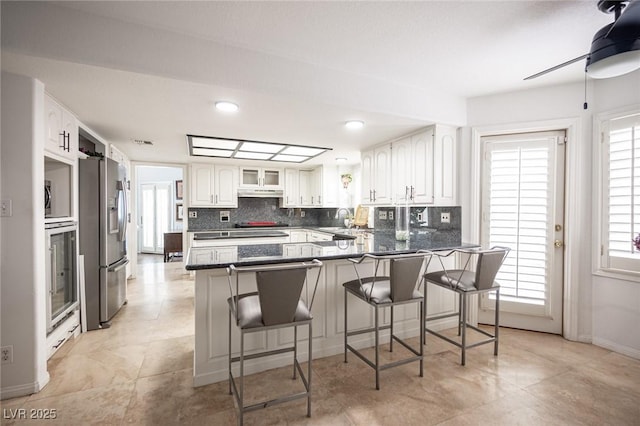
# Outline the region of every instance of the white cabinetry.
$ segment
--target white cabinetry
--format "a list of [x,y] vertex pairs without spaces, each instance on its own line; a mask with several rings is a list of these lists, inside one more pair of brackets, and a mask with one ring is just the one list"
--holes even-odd
[[68,111],[62,107],[54,100],[49,96],[45,94],[45,150],[50,153],[74,160],[78,157],[78,126],[76,118]]
[[432,204],[434,200],[434,181],[433,152],[434,138],[433,127],[420,133],[392,142],[393,198],[395,203],[401,203],[408,202],[412,204]]
[[434,135],[434,201],[436,205],[456,205],[456,187],[457,183],[456,179],[457,173],[456,171],[457,165],[456,157],[457,153],[456,147],[457,133],[457,129],[453,127],[441,125],[436,125]]
[[362,204],[374,204],[383,205],[392,203],[391,166],[391,144],[385,144],[368,151],[362,152]]
[[281,207],[294,207],[298,206],[299,194],[299,169],[285,169],[284,172],[284,194]]
[[340,180],[337,167],[333,165],[324,165],[317,167],[314,171],[314,183],[318,196],[316,205],[322,207],[338,207],[338,199]]
[[313,207],[313,194],[314,190],[313,185],[313,170],[299,170],[299,201],[298,205],[302,207]]
[[290,237],[290,242],[292,243],[303,242],[307,242],[307,239],[308,231],[304,230],[291,230],[289,231]]
[[276,189],[283,189],[283,169],[273,168],[264,168],[242,167],[240,169],[240,188],[258,188],[275,190]]
[[237,188],[238,184],[237,171],[236,167],[231,166],[204,164],[191,164],[191,180],[190,184],[191,192],[190,205],[194,207],[237,207]]
[[237,246],[226,246],[222,247],[208,247],[194,251],[192,254],[193,257],[192,262],[201,264],[220,263],[225,263],[236,262],[238,250]]

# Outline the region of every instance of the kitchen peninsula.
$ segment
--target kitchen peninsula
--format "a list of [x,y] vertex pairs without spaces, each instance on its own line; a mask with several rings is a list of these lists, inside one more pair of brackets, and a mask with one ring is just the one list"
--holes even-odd
[[[191,247],[185,269],[195,271],[195,335],[194,358],[194,387],[226,380],[228,376],[228,308],[229,286],[226,267],[232,264],[239,266],[271,265],[312,260],[316,258],[324,263],[317,289],[313,310],[314,320],[313,335],[314,359],[343,352],[344,312],[344,292],[341,283],[357,278],[354,267],[347,259],[360,257],[367,253],[379,255],[414,253],[420,250],[443,250],[475,246],[461,243],[459,232],[415,232],[409,241],[396,241],[394,233],[388,231],[364,232],[356,239],[302,243],[253,244],[238,246],[237,251],[230,255],[226,246]],[[273,350],[289,345],[293,340],[293,330],[273,330],[266,333],[249,334],[245,339],[245,350]],[[418,336],[419,314],[417,306],[397,307],[394,313],[394,328],[397,334],[404,337]],[[456,303],[452,293],[430,286],[428,290],[428,312],[433,316],[456,311]],[[290,354],[283,354],[267,358],[251,360],[246,363],[245,368],[248,374],[290,364]],[[373,313],[363,304],[349,305],[349,316],[355,327],[370,327],[373,323]],[[252,276],[241,276],[240,293],[255,291],[255,282]],[[358,348],[373,346],[373,336],[363,334],[351,344]],[[365,262],[357,267],[360,274],[373,274],[372,263]],[[435,327],[446,328],[455,326],[455,318],[440,321]],[[440,264],[434,259],[428,269],[440,269]],[[389,323],[389,311],[383,314],[383,323]],[[303,343],[299,346],[300,356],[305,357]],[[304,330],[300,330],[300,339],[305,339]],[[384,265],[383,274],[388,273],[388,265]],[[238,332],[234,326],[232,332]]]

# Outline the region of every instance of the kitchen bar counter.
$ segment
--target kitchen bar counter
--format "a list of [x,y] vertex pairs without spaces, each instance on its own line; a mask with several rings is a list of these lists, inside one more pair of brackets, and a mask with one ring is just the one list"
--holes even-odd
[[[412,234],[409,241],[395,241],[395,232],[363,232],[362,238],[333,241],[323,241],[300,243],[262,244],[242,245],[235,259],[216,259],[216,256],[208,256],[215,247],[195,247],[190,250],[186,265],[186,270],[195,270],[225,268],[231,264],[238,266],[248,266],[295,262],[310,260],[317,258],[321,260],[330,260],[360,257],[366,253],[380,255],[414,253],[420,250],[444,250],[463,247],[474,247],[478,245],[462,244],[458,233],[434,233]],[[310,253],[295,248],[301,248],[313,245],[315,249]]]
[[[409,242],[395,241],[395,232],[375,232],[362,239],[334,241],[319,241],[300,243],[252,244],[232,246],[191,247],[185,269],[195,271],[195,313],[194,386],[200,386],[228,379],[228,308],[229,286],[226,267],[231,264],[238,266],[271,265],[320,259],[324,264],[320,277],[313,309],[313,358],[335,355],[343,352],[344,298],[342,283],[357,278],[353,264],[345,259],[360,257],[366,253],[381,255],[411,253],[420,250],[444,250],[461,247],[477,247],[477,245],[461,243],[459,234],[452,232],[427,232],[414,234]],[[293,339],[293,332],[287,328],[263,333],[253,333],[245,336],[245,351],[274,350],[289,346]],[[419,312],[415,305],[397,306],[394,312],[394,332],[405,338],[417,336],[419,331]],[[453,293],[434,286],[429,286],[427,303],[429,315],[440,315],[457,311],[457,303]],[[290,353],[271,357],[247,360],[244,371],[249,374],[291,364]],[[348,301],[350,318],[356,328],[373,326],[373,315],[367,304],[355,303],[351,297]],[[240,293],[255,291],[255,279],[250,273],[240,277]],[[359,348],[372,347],[373,335],[363,334],[353,339],[352,346]],[[433,321],[434,328],[441,329],[455,327],[457,321],[454,317]],[[364,262],[357,266],[360,276],[373,275],[373,262]],[[299,342],[299,357],[304,360],[306,344]],[[379,274],[389,274],[389,268],[387,263],[380,266]],[[440,269],[439,261],[433,260],[429,270]],[[383,324],[389,324],[389,311],[382,315]],[[299,329],[299,340],[306,339],[305,331]],[[448,268],[456,259],[446,258]],[[240,348],[232,347],[233,356]],[[232,327],[232,334],[238,332],[236,327]],[[381,335],[383,342],[386,335],[384,331]],[[309,278],[314,283],[316,275]]]

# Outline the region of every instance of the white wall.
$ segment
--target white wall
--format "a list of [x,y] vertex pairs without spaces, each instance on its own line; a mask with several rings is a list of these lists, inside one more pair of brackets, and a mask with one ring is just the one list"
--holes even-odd
[[1,189],[0,198],[12,200],[13,216],[0,218],[0,268],[1,346],[13,345],[13,363],[1,365],[1,399],[38,392],[48,381],[46,350],[45,259],[43,188],[44,172],[44,86],[36,80],[3,72],[1,79],[1,95],[2,143],[0,147]]
[[[468,100],[468,128],[463,129],[460,158],[460,182],[474,182],[475,160],[472,153],[473,133],[475,129],[492,127],[535,128],[538,122],[576,122],[574,140],[569,141],[567,152],[567,213],[573,220],[566,224],[569,234],[567,243],[571,245],[574,274],[570,283],[577,291],[576,333],[571,337],[607,346],[620,352],[640,354],[640,330],[637,326],[640,322],[640,284],[593,276],[593,222],[596,218],[592,215],[594,187],[592,183],[593,157],[593,117],[598,113],[640,103],[640,70],[629,75],[602,81],[590,80],[588,86],[588,110],[583,110],[584,84],[571,84],[476,98]],[[476,185],[460,185],[460,201],[466,212],[478,210]],[[474,218],[467,214],[463,226],[463,240],[473,241],[478,239]]]

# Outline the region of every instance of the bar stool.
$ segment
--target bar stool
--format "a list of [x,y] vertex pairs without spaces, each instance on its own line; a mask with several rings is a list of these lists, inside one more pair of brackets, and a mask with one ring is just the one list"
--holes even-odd
[[[380,371],[419,360],[419,375],[423,378],[424,310],[424,296],[416,289],[421,283],[420,277],[427,254],[416,254],[381,256],[366,254],[358,259],[347,259],[353,263],[358,279],[343,284],[345,292],[344,311],[344,361],[347,362],[347,349],[352,352],[368,365],[375,370],[376,390],[380,389],[379,379]],[[394,306],[417,303],[420,311],[419,330],[420,342],[418,351],[393,334]],[[374,308],[374,327],[352,331],[348,330],[348,311],[347,294],[351,294],[360,300],[365,302]],[[379,332],[390,328],[390,352],[393,352],[393,341],[395,340],[414,354],[414,356],[381,365],[379,357]],[[348,344],[348,337],[371,332],[375,333],[375,361],[371,361],[359,351]],[[361,278],[356,266],[367,259],[371,259],[375,263],[374,276]],[[390,307],[390,324],[385,326],[379,326],[379,309]],[[390,276],[378,276],[379,262],[387,260],[390,264]]]
[[[229,393],[234,395],[238,408],[238,424],[243,425],[243,413],[302,398],[307,398],[307,416],[311,417],[311,376],[312,354],[312,319],[311,310],[315,296],[323,264],[318,259],[308,263],[299,263],[274,266],[239,267],[231,265],[227,268],[229,287],[231,296],[228,300],[229,310]],[[247,360],[280,354],[293,351],[293,380],[298,372],[306,391],[259,402],[248,406],[244,406],[244,364]],[[245,355],[244,343],[246,334],[282,328],[294,327],[294,339],[293,346]],[[298,327],[308,325],[308,369],[306,377],[297,359],[297,335]],[[239,276],[245,273],[255,274],[257,292],[239,294]],[[232,316],[240,332],[240,355],[232,358],[232,337],[231,328]],[[318,272],[310,299],[309,297],[308,271],[318,267]],[[239,362],[239,385],[237,385],[232,372],[232,363]],[[235,287],[231,282],[235,275]],[[303,289],[307,289],[303,300]]]
[[[461,365],[465,366],[466,358],[466,350],[488,343],[494,343],[494,356],[498,356],[499,332],[499,309],[500,287],[495,278],[511,248],[497,246],[490,249],[482,250],[456,249],[443,254],[437,252],[433,253],[439,260],[443,270],[425,274],[425,331],[454,345],[461,348]],[[468,296],[495,291],[495,309],[494,334],[467,323]],[[445,289],[453,291],[459,295],[459,303],[458,312],[450,313],[427,318],[427,283],[431,283]],[[427,322],[446,318],[454,316],[458,316],[458,335],[462,337],[459,342],[449,338],[427,327]],[[462,269],[446,269],[442,259],[455,253],[461,253],[467,257]],[[467,327],[487,337],[487,339],[471,344],[467,344]],[[473,257],[476,257],[475,270],[471,270]]]

